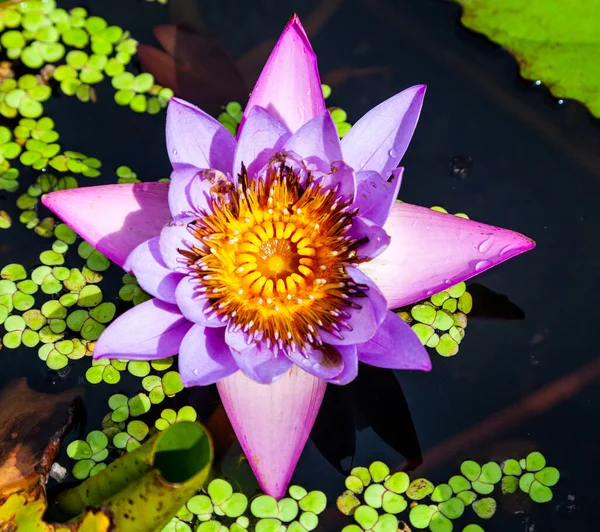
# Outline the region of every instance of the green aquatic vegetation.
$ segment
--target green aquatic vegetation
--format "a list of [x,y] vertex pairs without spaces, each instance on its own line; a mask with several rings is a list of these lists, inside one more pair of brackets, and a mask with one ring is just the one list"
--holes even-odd
[[159,418],[155,420],[155,426],[157,430],[164,430],[176,422],[185,420],[186,421],[196,421],[197,417],[197,411],[191,406],[187,405],[180,408],[177,412],[172,409],[166,409],[162,410]]
[[101,162],[97,159],[92,157],[89,157],[81,153],[72,151],[66,151],[61,154],[54,157],[49,161],[49,165],[56,170],[62,172],[71,172],[77,174],[81,174],[87,177],[96,177],[100,175]]
[[94,385],[104,381],[107,384],[117,384],[120,380],[120,371],[118,368],[120,365],[120,361],[114,360],[109,361],[107,360],[93,360],[90,368],[86,372],[85,376],[87,381]]
[[148,392],[150,400],[153,404],[157,404],[163,401],[167,397],[171,397],[183,390],[183,385],[179,373],[175,371],[167,371],[163,376],[153,375],[149,375],[143,378],[142,383],[142,387]]
[[86,264],[89,269],[95,272],[105,272],[110,266],[110,260],[88,243],[82,240],[77,250],[80,257],[86,260]]
[[[0,190],[4,190],[7,192],[14,192],[18,189],[19,185],[18,179],[19,177],[19,170],[11,167],[8,161],[4,160],[5,161],[0,162]],[[5,220],[10,220],[7,214],[3,211],[4,215],[0,217]],[[10,222],[8,226],[10,228]],[[0,224],[2,223],[0,220]]]
[[42,80],[31,74],[25,74],[17,80],[13,79],[5,79],[0,86],[0,113],[7,118],[14,118],[19,114],[26,118],[39,118],[43,113],[43,109],[42,102],[46,101],[51,95],[51,88]]
[[106,467],[105,461],[109,454],[108,445],[109,441],[107,436],[102,431],[96,430],[89,433],[84,440],[73,440],[67,447],[67,455],[76,462],[72,469],[72,473],[75,478],[79,480],[83,480],[89,476],[93,476]]
[[350,130],[351,124],[347,122],[347,113],[343,109],[339,108],[329,108],[331,115],[336,127],[339,137],[343,138],[346,133]]
[[55,343],[47,343],[40,347],[38,354],[39,358],[45,362],[50,369],[57,370],[61,369],[67,366],[70,360],[77,360],[87,356],[91,356],[91,351],[89,342],[75,338],[71,340],[62,340]]
[[[502,487],[502,493],[514,493],[519,487],[537,502],[546,502],[551,499],[550,487],[558,483],[559,471],[552,467],[546,467],[546,459],[536,451],[520,461],[509,459],[501,463],[489,462],[481,465],[471,460],[464,461],[460,468],[462,475],[454,475],[445,483],[436,485],[424,478],[410,479],[409,475],[403,471],[391,473],[386,465],[381,462],[374,462],[368,467],[354,467],[345,480],[346,490],[337,498],[336,505],[342,514],[354,517],[355,523],[347,525],[343,530],[347,532],[359,532],[363,530],[385,530],[396,531],[399,524],[397,516],[408,509],[407,498],[415,501],[410,506],[408,518],[415,529],[428,529],[432,532],[451,532],[454,528],[452,521],[462,517],[467,507],[471,506],[474,513],[481,519],[490,519],[498,507],[494,498],[480,495],[490,495],[499,483]],[[465,530],[476,531],[482,529],[477,525],[466,525]],[[513,486],[510,491],[505,488],[509,485]]]
[[139,393],[130,398],[122,394],[114,394],[109,398],[108,403],[112,411],[111,415],[111,420],[116,423],[120,423],[125,421],[130,417],[138,417],[148,412],[151,407],[151,403],[148,397],[145,393]]
[[137,177],[137,175],[132,169],[127,166],[119,166],[116,170],[116,174],[118,178],[117,182],[120,184],[125,183],[137,183],[141,181]]
[[114,98],[116,103],[122,106],[128,106],[134,111],[140,113],[147,112],[151,114],[155,114],[165,107],[170,99],[174,95],[172,91],[155,84],[153,75],[149,73],[142,73],[136,76],[130,72],[125,71],[114,75],[111,82],[116,91]]
[[217,120],[227,129],[233,134],[231,135],[236,135],[237,131],[243,115],[243,109],[240,103],[236,102],[230,102],[224,107],[224,111],[218,115]]
[[141,442],[149,435],[149,427],[142,420],[133,420],[126,424],[126,430],[118,433],[113,437],[113,444],[116,448],[125,450],[129,452],[139,448],[141,446]]

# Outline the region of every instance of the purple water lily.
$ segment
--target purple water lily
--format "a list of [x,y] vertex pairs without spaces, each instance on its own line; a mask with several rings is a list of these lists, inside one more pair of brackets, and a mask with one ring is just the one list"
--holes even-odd
[[341,141],[323,100],[316,59],[299,20],[294,16],[279,40],[251,96],[237,139],[212,117],[184,101],[173,99],[169,105],[166,130],[168,154],[174,167],[170,183],[112,185],[56,192],[43,197],[44,203],[96,247],[137,277],[139,284],[154,297],[123,314],[104,331],[97,343],[93,357],[148,360],[179,354],[179,371],[185,387],[217,383],[235,431],[264,490],[277,497],[283,494],[319,409],[326,383],[347,384],[357,375],[359,361],[385,368],[428,370],[432,367],[427,353],[409,326],[390,309],[421,299],[533,247],[533,241],[516,233],[395,201],[402,177],[402,168],[397,168],[415,129],[425,93],[424,85],[409,88],[369,111]]

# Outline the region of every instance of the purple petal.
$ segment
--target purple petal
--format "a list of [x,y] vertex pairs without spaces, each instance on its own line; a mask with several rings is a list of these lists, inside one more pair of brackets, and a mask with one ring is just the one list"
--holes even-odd
[[339,375],[343,370],[343,359],[336,347],[325,344],[321,346],[314,345],[308,346],[305,353],[300,353],[299,351],[287,352],[286,354],[290,360],[307,372],[319,378],[329,380]]
[[135,247],[152,237],[159,235],[162,228],[171,218],[167,200],[168,183],[135,183],[78,188],[58,191],[42,196],[42,203],[87,241],[119,266],[123,265],[127,257]]
[[[370,299],[368,290],[365,297],[357,297],[349,299],[350,303],[356,304],[360,308],[345,307],[339,311],[346,312],[347,316],[342,318],[346,322],[347,326],[340,324],[340,330],[331,332],[320,329],[319,334],[322,341],[335,346],[340,345],[352,345],[365,342],[374,336],[379,324],[380,312],[378,309],[381,303],[377,298]],[[352,268],[347,268],[348,272]]]
[[290,369],[292,363],[287,357],[282,354],[275,356],[272,349],[267,348],[264,342],[258,345],[255,343],[247,344],[245,339],[246,335],[241,332],[232,332],[228,330],[225,334],[225,341],[230,346],[232,354],[238,366],[247,376],[260,383],[265,384],[273,383]]
[[243,131],[240,136],[235,153],[233,168],[234,176],[240,175],[243,163],[246,168],[249,176],[255,176],[274,154],[281,149],[291,134],[287,127],[278,119],[261,107],[255,105],[247,116]]
[[365,292],[371,303],[378,326],[383,320],[387,313],[387,300],[377,285],[363,272],[358,267],[347,267],[346,270],[355,283],[359,284],[366,285],[367,289]]
[[345,161],[357,171],[375,171],[385,178],[397,167],[409,144],[416,126],[420,113],[426,88],[423,84],[409,88],[383,102],[364,115],[350,130],[341,141]]
[[263,491],[269,495],[278,499],[282,498],[285,494],[292,475],[312,428],[321,404],[326,387],[326,382],[311,375],[297,367],[292,366],[288,372],[277,381],[267,386],[258,383],[239,372],[218,382],[217,386],[224,406],[238,439]]
[[396,369],[431,371],[431,363],[428,353],[417,336],[406,322],[392,311],[388,311],[383,322],[372,339],[365,343],[357,345],[359,361],[378,367]]
[[184,316],[190,321],[194,323],[209,327],[219,328],[224,327],[225,324],[221,322],[219,318],[215,316],[209,301],[202,294],[197,291],[199,286],[197,282],[193,278],[186,276],[178,284],[175,294],[177,305]]
[[162,259],[165,265],[172,270],[181,270],[183,267],[183,257],[179,251],[189,249],[185,242],[193,242],[194,239],[188,229],[188,224],[194,220],[194,218],[180,218],[182,219],[172,221],[163,228],[160,234],[159,246]]
[[396,202],[384,227],[391,237],[391,243],[381,255],[372,261],[361,264],[360,268],[379,286],[387,299],[389,308],[397,308],[419,301],[482,272],[500,263],[535,247],[535,242],[519,233],[404,203]]
[[199,168],[217,169],[227,174],[231,173],[233,158],[236,142],[231,133],[212,117],[193,105],[177,98],[172,98],[169,103],[166,124],[166,141],[169,158],[174,167],[180,164],[192,165]]
[[208,328],[201,325],[193,325],[184,338],[179,349],[178,363],[182,381],[185,387],[210,385],[236,372],[239,368],[231,355],[229,348],[224,341],[224,328]]
[[[298,17],[294,15],[284,30],[269,58],[253,90],[244,114],[246,118],[254,106],[261,106],[277,117],[293,132],[325,109],[316,57]],[[242,131],[246,124],[242,121]]]
[[179,282],[183,278],[183,274],[177,273],[168,268],[163,261],[160,251],[160,237],[155,237],[137,246],[128,257],[124,265],[124,269],[134,274],[140,286],[150,294],[168,303],[175,303],[175,291]]
[[389,245],[391,240],[389,235],[382,227],[371,221],[356,215],[352,220],[352,224],[346,235],[351,237],[356,240],[367,239],[366,243],[360,245],[357,249],[357,255],[360,259],[365,260],[373,259],[385,251]]
[[331,379],[327,382],[338,385],[344,385],[349,383],[356,378],[358,371],[358,358],[356,346],[339,346],[335,346],[343,361],[343,369],[340,374]]
[[359,209],[360,216],[369,220],[380,226],[383,226],[396,199],[400,188],[404,168],[401,167],[392,171],[392,178],[391,182],[383,179],[379,173],[372,171],[364,171],[356,173],[357,190],[355,202],[353,206]]
[[174,219],[189,217],[208,207],[210,196],[210,191],[214,184],[202,174],[211,172],[210,171],[202,170],[190,165],[178,165],[172,173],[171,178],[168,198],[170,211]]
[[314,165],[319,171],[329,172],[331,163],[335,161],[342,161],[342,152],[339,139],[335,125],[328,110],[324,110],[297,130],[285,144],[284,151],[292,151],[298,154],[307,162]]
[[117,318],[101,335],[96,344],[93,355],[94,359],[109,358],[132,360],[150,360],[162,358],[177,354],[182,340],[192,325],[179,312],[176,306],[168,304],[157,299],[152,299],[134,307]]
[[321,177],[321,182],[325,190],[337,187],[337,195],[349,198],[354,201],[356,190],[355,174],[352,168],[342,161],[332,162],[330,171]]

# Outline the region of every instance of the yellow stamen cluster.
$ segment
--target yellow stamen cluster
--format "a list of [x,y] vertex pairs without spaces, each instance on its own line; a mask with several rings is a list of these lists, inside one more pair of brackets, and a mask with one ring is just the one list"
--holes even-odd
[[189,249],[180,251],[198,281],[198,294],[210,301],[209,315],[216,316],[233,328],[247,333],[250,342],[266,342],[268,347],[303,352],[308,344],[320,344],[319,328],[339,336],[344,327],[349,328],[347,308],[359,306],[351,299],[364,296],[365,286],[354,283],[345,270],[345,266],[357,261],[355,249],[362,244],[345,235],[356,212],[350,208],[350,201],[339,197],[335,190],[326,190],[309,176],[302,187],[299,176],[283,164],[269,170],[264,178],[249,180],[245,171],[240,174],[237,186],[213,199],[210,208],[188,228],[197,241]]

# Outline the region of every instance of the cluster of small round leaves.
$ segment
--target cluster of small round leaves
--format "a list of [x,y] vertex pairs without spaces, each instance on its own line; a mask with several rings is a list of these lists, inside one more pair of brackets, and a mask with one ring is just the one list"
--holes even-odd
[[81,480],[94,475],[106,467],[105,461],[109,454],[108,445],[109,441],[107,436],[102,431],[96,430],[91,432],[87,435],[85,440],[75,440],[70,443],[67,448],[67,455],[71,458],[76,461],[72,471],[74,477]]
[[[345,481],[346,490],[339,496],[336,502],[338,508],[343,514],[354,517],[355,523],[344,527],[343,532],[358,532],[362,530],[385,531],[405,530],[409,527],[395,517],[410,507],[409,518],[411,525],[416,529],[428,529],[432,532],[452,532],[454,525],[452,521],[462,517],[467,506],[471,506],[475,514],[481,519],[489,519],[494,515],[497,505],[495,500],[489,496],[497,484],[502,483],[502,493],[514,493],[519,487],[537,502],[546,502],[552,498],[550,487],[558,482],[559,474],[556,468],[546,467],[545,457],[535,451],[520,461],[509,459],[500,464],[491,461],[481,466],[470,459],[461,464],[461,475],[452,476],[448,482],[436,485],[424,478],[411,479],[405,472],[390,473],[389,468],[381,462],[374,462],[368,467],[354,467]],[[468,532],[482,532],[480,525],[472,524],[462,529]]]
[[135,306],[150,299],[152,297],[144,291],[138,284],[136,278],[130,274],[125,274],[122,279],[123,285],[120,289],[118,294],[120,299],[124,301],[131,301]]
[[4,79],[0,85],[0,114],[7,118],[14,118],[20,115],[26,118],[38,118],[42,116],[43,112],[43,107],[42,102],[46,101],[51,95],[52,91],[50,87],[46,84],[44,80],[31,74],[25,74],[18,79],[10,78]]
[[173,94],[173,90],[155,84],[153,75],[149,73],[142,73],[137,76],[128,71],[124,71],[114,76],[111,82],[116,91],[114,98],[116,103],[122,106],[128,106],[134,111],[140,113],[148,112],[150,114],[157,114],[162,109],[166,107]]
[[128,422],[124,431],[117,433],[113,438],[113,445],[118,449],[122,449],[130,452],[140,447],[141,443],[149,434],[149,427],[142,420],[133,420]]
[[138,417],[149,412],[151,405],[150,401],[147,395],[143,393],[139,393],[130,398],[122,394],[114,394],[109,398],[108,403],[112,411],[111,420],[116,423],[120,423],[125,421],[130,417]]
[[172,409],[163,409],[160,415],[160,418],[156,419],[155,424],[156,429],[160,431],[164,430],[174,423],[181,421],[196,421],[197,417],[197,411],[191,406],[187,405],[180,408],[177,412]]
[[217,120],[229,131],[235,136],[239,127],[243,114],[243,109],[240,103],[236,102],[229,102],[224,108],[223,112],[218,115]]
[[101,360],[93,360],[90,368],[86,371],[85,376],[87,381],[92,384],[98,384],[102,382],[109,384],[116,384],[121,380],[120,371],[124,370],[126,365],[126,361],[99,359]]
[[155,375],[149,375],[143,378],[142,383],[142,387],[147,391],[152,404],[157,404],[163,401],[167,397],[172,397],[183,390],[183,386],[179,372],[173,371],[169,371],[161,376]]
[[[0,162],[0,190],[4,190],[8,192],[14,192],[18,189],[19,185],[18,179],[19,175],[19,169],[11,167],[10,162],[6,159]],[[5,218],[6,219],[10,220],[10,218],[3,210]],[[0,220],[0,224],[2,223]]]
[[545,458],[540,452],[532,452],[526,458],[521,460],[519,465],[527,472],[522,475],[519,480],[519,487],[523,492],[528,493],[531,499],[537,503],[543,503],[551,501],[553,497],[552,486],[556,485],[561,475],[556,467],[547,467]]
[[340,108],[335,107],[333,108],[329,108],[330,113],[336,127],[339,137],[342,138],[346,135],[351,128],[351,124],[347,122],[347,114],[344,110]]

